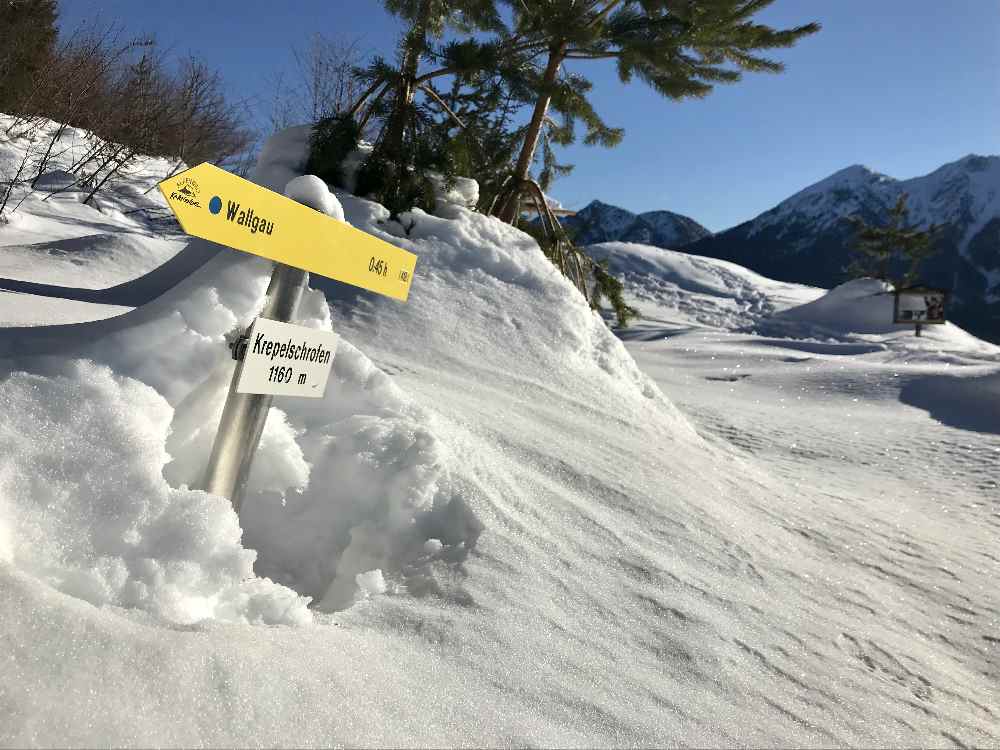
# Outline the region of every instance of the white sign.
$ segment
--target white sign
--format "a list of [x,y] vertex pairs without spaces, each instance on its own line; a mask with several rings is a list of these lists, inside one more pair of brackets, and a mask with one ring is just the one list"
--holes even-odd
[[237,393],[281,395],[318,398],[324,395],[338,338],[337,334],[258,317],[249,330],[245,353],[237,383]]
[[945,323],[945,294],[929,290],[925,292],[910,292],[902,291],[898,293],[894,317],[894,323]]

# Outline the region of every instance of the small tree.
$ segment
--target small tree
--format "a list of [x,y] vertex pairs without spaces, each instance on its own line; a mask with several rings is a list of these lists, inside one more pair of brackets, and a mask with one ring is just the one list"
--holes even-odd
[[279,73],[274,79],[274,94],[269,115],[272,130],[277,131],[295,124],[312,123],[342,114],[347,111],[360,93],[355,70],[362,62],[359,39],[331,38],[317,32],[311,35],[305,45],[293,47],[294,70],[292,74]]
[[[175,161],[171,174],[187,163],[206,161],[229,163],[248,148],[254,136],[242,126],[243,116],[238,107],[226,102],[220,78],[195,58],[183,61],[178,70],[171,69],[151,38],[124,39],[118,25],[102,27],[87,24],[64,36],[51,52],[46,65],[33,71],[29,85],[0,139],[28,138],[23,156],[12,175],[0,174],[0,213],[15,210],[32,193],[38,181],[55,163],[73,175],[73,179],[49,194],[43,200],[70,190],[87,189],[86,203],[93,203],[97,192],[114,183],[132,164],[138,154],[169,157]],[[63,140],[72,127],[84,131],[83,139]],[[0,0],[0,17],[9,10],[7,0]],[[39,132],[45,132],[45,138],[36,143]],[[0,39],[7,29],[0,25]]]
[[452,76],[450,90],[438,92],[431,81],[424,82],[423,89],[429,97],[428,106],[438,109],[440,116],[433,127],[438,133],[436,137],[447,146],[449,157],[449,167],[455,174],[475,177],[479,186],[478,210],[487,212],[502,186],[502,182],[512,166],[517,147],[523,137],[524,127],[515,124],[515,115],[529,100],[526,89],[511,85],[510,77],[492,61],[483,63],[478,73]]
[[[353,129],[363,133],[373,125],[377,133],[373,150],[357,170],[355,191],[361,194],[372,194],[394,214],[416,205],[429,210],[434,208],[435,190],[430,171],[448,176],[454,173],[453,150],[440,129],[434,127],[443,101],[429,81],[443,75],[463,77],[476,73],[497,57],[493,43],[470,40],[438,47],[434,41],[449,27],[468,32],[479,30],[501,30],[503,25],[496,9],[495,0],[385,0],[386,9],[408,23],[408,31],[401,37],[397,65],[377,56],[367,68],[355,71],[363,92],[345,114],[320,123],[312,143],[311,163],[333,165],[345,156],[346,135]],[[428,61],[438,64],[438,69],[429,73],[421,73],[421,65]],[[338,177],[335,171],[317,174],[322,177]],[[446,116],[460,119],[444,105]]]
[[408,22],[410,26],[400,45],[400,65],[393,76],[386,67],[375,78],[388,83],[390,89],[383,133],[377,147],[402,175],[406,161],[404,149],[407,131],[414,126],[414,100],[419,87],[418,75],[421,58],[429,53],[432,39],[440,36],[448,26],[465,31],[479,30],[496,31],[504,29],[494,0],[383,0],[387,10]]
[[[870,277],[890,283],[897,289],[911,285],[917,279],[921,263],[940,249],[933,244],[941,227],[932,224],[924,231],[909,224],[907,203],[908,195],[903,193],[889,212],[888,220],[885,225],[875,225],[867,223],[859,215],[847,218],[855,230],[855,245],[858,255],[846,269],[853,278]],[[901,277],[894,272],[893,266],[907,265]]]
[[169,90],[169,109],[161,122],[163,153],[172,156],[177,161],[164,179],[179,171],[185,164],[194,165],[204,161],[227,165],[240,160],[248,151],[256,136],[244,126],[243,122],[248,118],[238,105],[227,101],[224,92],[224,85],[218,73],[209,69],[206,63],[194,57],[189,57],[181,61],[178,73],[171,79]]

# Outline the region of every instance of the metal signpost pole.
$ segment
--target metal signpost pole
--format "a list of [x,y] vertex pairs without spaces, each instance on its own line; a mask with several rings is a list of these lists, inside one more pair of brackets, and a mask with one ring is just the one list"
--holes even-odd
[[[203,488],[210,493],[230,498],[235,511],[239,513],[253,458],[257,449],[273,398],[272,394],[256,394],[236,393],[240,364],[237,362],[206,472]],[[308,283],[309,273],[277,262],[271,277],[261,317],[288,323],[292,320],[302,294]]]
[[274,395],[320,398],[324,395],[337,335],[290,324],[311,272],[405,302],[411,285],[417,256],[325,214],[313,201],[323,204],[328,188],[315,176],[301,176],[292,181],[305,181],[293,189],[299,200],[273,192],[205,162],[157,185],[185,233],[275,261],[264,307],[253,326],[254,346],[245,346],[246,336],[234,345],[234,359],[241,360],[236,366],[203,482],[205,491],[229,498],[238,513],[251,467]]

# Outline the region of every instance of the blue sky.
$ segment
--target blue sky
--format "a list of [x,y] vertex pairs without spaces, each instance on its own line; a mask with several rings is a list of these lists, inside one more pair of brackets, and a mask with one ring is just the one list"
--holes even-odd
[[[552,193],[570,208],[580,208],[595,197],[637,212],[665,208],[688,215],[716,232],[752,218],[802,188],[848,165],[860,163],[900,179],[921,175],[969,153],[1000,154],[1000,5],[993,0],[779,0],[757,19],[780,27],[817,20],[824,30],[775,55],[787,63],[785,74],[747,75],[742,83],[721,87],[704,100],[675,103],[662,99],[639,82],[623,87],[608,64],[590,61],[575,68],[594,80],[593,100],[609,124],[626,127],[625,142],[615,149],[570,147],[562,160],[577,164],[574,174],[557,182]],[[303,44],[313,31],[359,40],[364,50],[390,55],[401,27],[376,0],[170,0],[61,0],[61,17],[67,28],[95,16],[123,23],[129,32],[152,32],[176,54],[195,53],[221,72],[234,97],[269,99],[274,72],[292,67],[291,47]]]

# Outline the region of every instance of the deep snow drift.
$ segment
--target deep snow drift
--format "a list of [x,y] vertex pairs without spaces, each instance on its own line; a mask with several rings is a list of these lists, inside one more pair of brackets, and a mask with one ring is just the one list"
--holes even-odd
[[[417,210],[392,223],[381,205],[341,194],[347,221],[419,255],[410,300],[404,305],[316,277],[298,313],[301,325],[333,328],[342,336],[323,400],[275,399],[239,521],[226,502],[196,490],[232,371],[225,337],[251,320],[263,300],[268,263],[224,250],[166,294],[122,316],[81,325],[0,331],[0,492],[0,692],[0,743],[7,745],[99,744],[168,745],[920,745],[996,743],[997,513],[984,499],[1000,456],[997,436],[976,432],[975,451],[948,453],[950,464],[988,488],[941,495],[933,467],[916,474],[900,492],[891,471],[869,476],[850,468],[853,425],[891,424],[900,456],[910,449],[907,429],[952,440],[959,431],[893,399],[892,381],[868,382],[866,355],[830,353],[854,340],[801,342],[817,361],[816,380],[832,386],[789,409],[780,390],[793,341],[733,331],[781,308],[817,299],[824,292],[773,284],[736,267],[639,252],[661,320],[644,323],[649,340],[629,344],[647,370],[670,389],[670,400],[525,234],[453,204],[432,217]],[[884,360],[911,350],[937,378],[948,360],[994,378],[996,353],[942,341],[921,339],[948,353],[866,342]],[[308,132],[294,128],[271,141],[253,179],[278,191],[298,173]],[[842,457],[782,452],[797,434],[817,454],[818,415],[836,436]],[[860,421],[839,422],[846,382]],[[853,361],[856,378],[843,380],[825,359]],[[738,369],[754,370],[751,379],[705,380]],[[908,467],[934,457],[918,450]]]
[[646,245],[618,242],[609,242],[587,246],[587,253],[597,260],[607,260],[611,271],[623,281],[625,295],[640,312],[642,317],[635,329],[626,334],[633,337],[636,333],[664,323],[674,327],[708,326],[718,328],[735,328],[760,319],[780,310],[815,300],[824,293],[820,289],[770,280],[736,264]]

